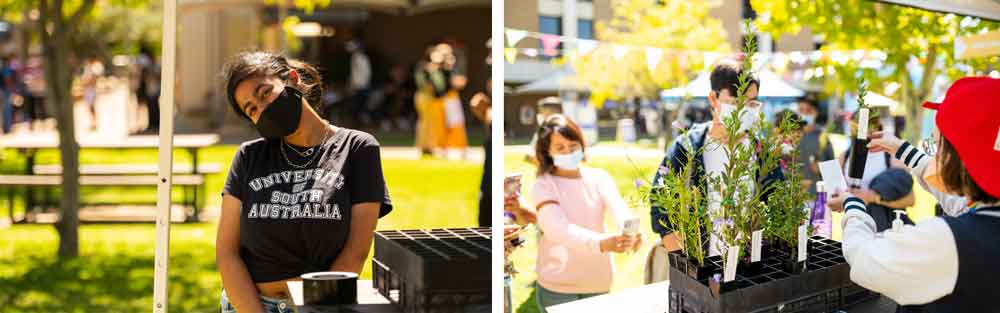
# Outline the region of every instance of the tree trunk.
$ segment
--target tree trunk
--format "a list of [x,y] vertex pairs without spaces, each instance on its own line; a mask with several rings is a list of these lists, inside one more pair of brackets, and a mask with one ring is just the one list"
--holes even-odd
[[[78,217],[79,183],[79,146],[76,140],[74,114],[72,96],[70,91],[71,73],[70,54],[68,33],[69,29],[62,15],[62,1],[54,1],[52,10],[46,10],[46,1],[41,1],[40,13],[49,17],[40,19],[39,30],[42,38],[46,92],[46,101],[52,102],[56,119],[60,142],[61,165],[63,169],[61,186],[60,217],[55,227],[60,237],[58,252],[59,258],[73,258],[79,256]],[[51,21],[51,33],[46,31],[46,21]]]
[[[915,88],[905,88],[903,93],[904,101],[903,105],[907,108],[907,128],[903,138],[907,139],[910,143],[918,143],[921,139],[923,123],[923,110],[922,105],[930,94],[936,73],[937,57],[939,47],[932,45],[928,50],[926,58],[926,64],[919,83]],[[905,76],[904,75],[906,85],[912,84],[908,71],[904,70]]]

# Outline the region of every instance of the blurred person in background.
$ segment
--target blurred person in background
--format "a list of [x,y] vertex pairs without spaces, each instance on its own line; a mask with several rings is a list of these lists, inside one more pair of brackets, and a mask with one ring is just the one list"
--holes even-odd
[[155,56],[149,47],[143,46],[136,60],[136,64],[138,68],[138,74],[136,94],[140,102],[145,104],[147,108],[147,118],[148,124],[146,132],[155,132],[159,126],[160,69]]
[[91,122],[90,127],[91,131],[96,131],[98,126],[97,124],[96,103],[98,91],[98,81],[104,74],[104,66],[97,57],[91,57],[86,60],[82,67],[82,72],[80,78],[80,82],[83,94],[83,98],[91,118]]
[[446,57],[445,52],[437,45],[428,46],[425,60],[419,64],[415,74],[416,92],[414,98],[414,102],[418,117],[416,136],[415,144],[424,156],[431,156],[440,154],[445,146],[445,136],[446,132],[445,121],[444,98],[450,90],[451,73],[444,65]]
[[822,180],[819,170],[819,163],[825,161],[835,159],[835,155],[827,133],[824,128],[826,114],[819,104],[814,94],[809,94],[798,99],[796,110],[798,115],[805,124],[802,137],[798,144],[799,156],[797,161],[800,166],[801,172],[803,176],[803,186],[809,189],[809,193],[816,195],[815,182]]
[[413,101],[415,86],[412,78],[409,74],[405,65],[397,64],[391,67],[389,74],[389,79],[383,88],[385,96],[382,107],[385,113],[385,119],[383,123],[394,124],[395,128],[405,131],[411,130],[415,116]]
[[372,76],[371,62],[364,50],[360,41],[356,39],[346,42],[345,49],[350,55],[350,71],[348,84],[350,93],[352,110],[352,117],[358,120],[360,126],[367,126],[371,124],[373,118],[372,114],[372,110],[369,110],[369,98],[371,90]]
[[[485,91],[476,93],[470,101],[470,107],[471,111],[476,118],[483,122],[485,139],[483,145],[485,156],[479,194],[479,216],[478,221],[480,227],[492,227],[492,221],[491,217],[492,211],[491,166],[491,142],[492,106],[491,100],[492,88],[492,79],[488,76],[485,86]],[[486,73],[491,73],[491,57],[488,55],[485,61],[486,67]],[[486,45],[489,52],[491,41],[488,41]]]
[[464,110],[459,94],[465,87],[467,83],[467,78],[461,70],[458,64],[459,59],[452,45],[444,43],[438,45],[438,48],[444,56],[443,68],[449,73],[448,84],[448,90],[444,96],[443,101],[445,116],[445,123],[444,144],[448,153],[448,157],[451,157],[452,152],[457,152],[459,156],[464,159],[466,155],[468,145],[465,124]]
[[29,124],[29,129],[34,130],[38,130],[43,120],[47,118],[47,111],[45,106],[46,86],[43,70],[44,65],[41,56],[34,55],[29,57],[21,75],[24,86],[22,95],[23,95],[26,120]]
[[10,133],[14,120],[13,112],[14,108],[13,104],[17,90],[17,86],[15,82],[16,78],[16,73],[13,62],[13,57],[6,55],[0,58],[0,114],[2,114],[2,130],[4,134]]

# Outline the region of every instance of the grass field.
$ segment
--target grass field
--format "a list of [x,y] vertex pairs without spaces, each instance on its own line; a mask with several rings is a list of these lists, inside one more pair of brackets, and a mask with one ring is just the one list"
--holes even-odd
[[[632,200],[634,213],[641,218],[642,224],[641,229],[646,239],[643,246],[637,254],[614,254],[615,268],[615,275],[612,292],[643,285],[643,275],[647,255],[658,236],[651,230],[649,208]],[[539,312],[534,298],[534,286],[536,278],[534,267],[537,249],[537,228],[531,228],[527,234],[521,237],[527,240],[524,245],[512,254],[515,266],[520,273],[516,276],[512,287],[514,307],[517,313],[532,313]],[[614,178],[623,197],[627,199],[634,198],[637,190],[634,183],[637,178],[650,180],[661,159],[657,158],[639,158],[628,156],[627,152],[620,157],[589,157],[587,164],[592,167],[604,169]],[[504,158],[505,173],[520,172],[525,175],[523,192],[527,194],[534,179],[534,167],[523,161],[523,154],[507,151]],[[936,201],[919,187],[915,187],[918,206],[909,209],[908,213],[916,222],[933,215],[933,205]],[[839,226],[841,213],[834,213],[834,225],[833,238],[839,240],[841,230]],[[608,229],[611,233],[620,231],[611,222],[608,216]]]
[[[80,234],[80,258],[60,261],[55,257],[58,241],[54,228],[49,225],[15,225],[0,231],[0,312],[148,312],[152,305],[153,263],[155,240],[153,224],[118,225],[81,225]],[[383,166],[395,210],[379,221],[379,229],[401,229],[475,226],[477,222],[477,198],[482,165],[478,162],[383,159]],[[216,225],[212,223],[176,224],[171,228],[170,307],[172,312],[218,312],[221,281],[215,265],[214,248]],[[208,205],[217,205],[221,201],[218,193],[224,181],[230,160],[237,147],[229,145],[201,150],[200,161],[220,163],[224,168],[222,173],[208,177],[206,189],[210,196],[206,200]],[[81,156],[81,163],[134,163],[138,160],[155,163],[156,150],[85,150]],[[134,190],[110,189],[103,190],[84,190],[82,197],[92,200],[141,200],[156,192],[137,194]],[[8,149],[0,166],[0,172],[18,171],[24,162]],[[38,163],[58,163],[58,151],[50,150],[39,153]],[[188,162],[187,151],[176,151],[175,162]],[[2,201],[0,215],[7,216],[6,201]],[[366,266],[362,278],[370,278],[370,267]]]

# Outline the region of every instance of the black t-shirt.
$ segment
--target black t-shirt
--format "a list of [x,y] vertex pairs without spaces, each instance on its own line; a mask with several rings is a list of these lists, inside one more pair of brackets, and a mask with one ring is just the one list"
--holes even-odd
[[[305,156],[284,145],[281,140],[261,138],[242,144],[234,157],[223,192],[238,198],[242,202],[240,224],[240,254],[254,282],[267,282],[297,277],[304,273],[328,270],[343,248],[348,238],[352,205],[367,202],[380,202],[379,217],[389,213],[392,207],[382,171],[378,142],[372,135],[356,130],[339,128],[331,137],[315,148],[313,154]],[[300,153],[306,148],[297,147]]]

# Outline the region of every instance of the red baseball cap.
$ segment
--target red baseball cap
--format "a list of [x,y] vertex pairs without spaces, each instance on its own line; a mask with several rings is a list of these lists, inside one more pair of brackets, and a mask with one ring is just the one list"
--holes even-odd
[[1000,199],[1000,147],[1000,80],[988,77],[967,77],[957,80],[947,91],[942,103],[924,102],[923,107],[937,110],[936,123],[941,135],[948,140],[955,149],[969,174],[979,187],[992,196]]

